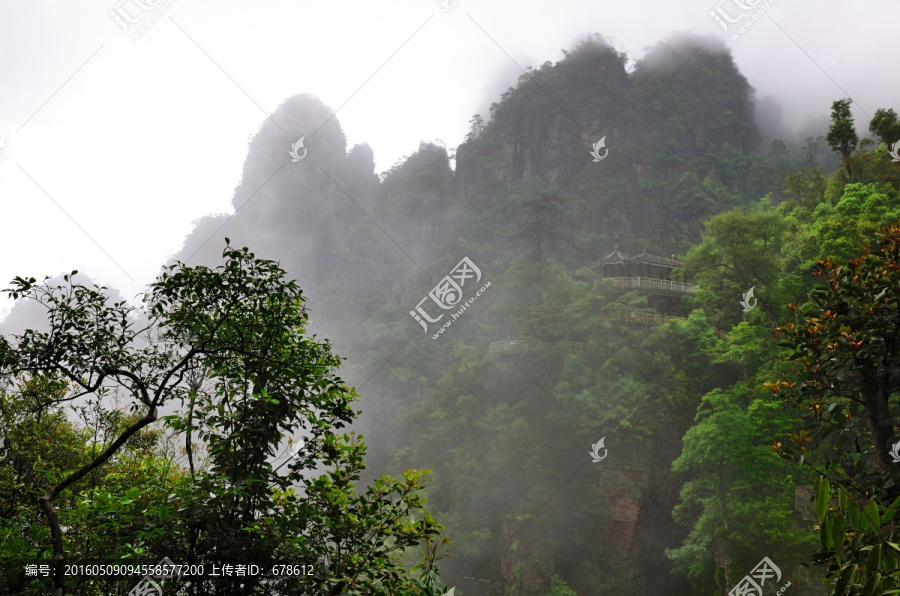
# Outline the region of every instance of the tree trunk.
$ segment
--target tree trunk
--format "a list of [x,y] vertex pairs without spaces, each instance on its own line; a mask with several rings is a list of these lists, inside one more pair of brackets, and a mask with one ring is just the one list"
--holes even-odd
[[893,463],[893,458],[890,454],[890,441],[895,434],[893,424],[890,417],[889,402],[890,389],[887,383],[877,379],[873,381],[864,378],[868,376],[874,376],[878,374],[867,371],[859,373],[868,422],[879,468],[881,472],[889,476],[895,480],[895,486],[889,492],[891,500],[895,497],[900,490],[898,484],[900,477]]
[[157,420],[157,408],[153,405],[146,415],[124,431],[106,450],[93,460],[64,479],[39,499],[39,505],[46,515],[50,529],[53,542],[54,556],[54,584],[57,596],[62,596],[64,592],[64,561],[62,540],[59,519],[51,501],[69,486],[76,482],[108,460],[131,436],[145,426]]

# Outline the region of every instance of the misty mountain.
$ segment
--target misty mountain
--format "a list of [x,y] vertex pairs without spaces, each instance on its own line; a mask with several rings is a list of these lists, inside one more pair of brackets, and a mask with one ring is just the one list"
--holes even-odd
[[[570,222],[551,261],[572,272],[618,245],[637,252],[643,248],[661,254],[680,253],[699,238],[700,222],[709,215],[751,202],[777,187],[772,164],[759,154],[761,136],[754,115],[754,91],[725,48],[689,37],[657,44],[627,73],[625,56],[599,39],[590,39],[569,51],[562,61],[532,68],[491,106],[489,114],[473,117],[469,138],[455,150],[455,171],[445,147],[424,141],[413,154],[376,178],[370,147],[362,145],[347,151],[337,116],[311,95],[293,97],[272,114],[250,144],[241,183],[235,191],[233,216],[212,216],[200,222],[176,258],[194,263],[216,263],[225,237],[279,263],[298,279],[309,299],[314,327],[348,360],[345,378],[363,392],[361,429],[370,443],[370,472],[374,475],[402,463],[436,469],[435,505],[454,521],[462,553],[450,571],[509,582],[513,568],[534,557],[544,562],[527,572],[535,586],[545,585],[556,572],[573,582],[580,572],[577,560],[602,559],[613,567],[598,568],[622,578],[631,593],[686,593],[668,574],[664,548],[677,546],[684,534],[670,517],[683,479],[669,470],[692,418],[690,407],[670,411],[672,424],[658,427],[649,442],[627,462],[601,476],[593,534],[568,539],[551,528],[572,523],[565,508],[554,507],[528,532],[513,537],[506,517],[535,508],[560,478],[526,474],[515,501],[473,500],[462,487],[471,481],[448,462],[445,468],[428,454],[460,448],[458,436],[431,435],[421,415],[448,407],[466,410],[466,400],[444,404],[449,385],[472,382],[460,376],[457,350],[486,352],[486,341],[520,338],[523,316],[513,305],[541,284],[512,297],[510,267],[528,277],[519,259],[528,248],[512,239],[531,215],[526,204],[547,193],[565,199],[560,221]],[[493,296],[448,339],[426,340],[408,313],[441,275],[468,255],[497,286]],[[512,371],[494,372],[482,367],[480,374],[510,379],[498,400],[516,402]],[[610,155],[602,164],[592,164],[587,151],[603,136]],[[299,162],[291,162],[288,150],[302,136],[309,154]],[[469,537],[466,526],[494,527],[488,540]],[[504,553],[476,572],[477,562],[499,547]],[[520,387],[520,399],[542,401],[546,397]],[[482,408],[467,413],[474,423]],[[520,545],[518,553],[508,550],[513,541]],[[562,371],[545,370],[551,379]]]
[[[292,96],[265,120],[249,144],[241,178],[232,198],[233,214],[211,214],[199,220],[172,261],[219,265],[225,238],[279,264],[297,281],[308,301],[312,331],[329,340],[345,361],[342,377],[362,394],[358,429],[368,439],[368,478],[416,467],[434,470],[429,504],[454,544],[454,558],[441,567],[447,583],[474,595],[486,585],[518,595],[544,595],[562,580],[579,594],[688,594],[700,579],[732,585],[747,566],[726,540],[698,538],[681,500],[685,491],[715,478],[673,468],[706,394],[739,384],[747,372],[691,355],[727,335],[719,326],[736,318],[735,312],[691,314],[693,302],[672,298],[671,313],[661,313],[643,296],[594,290],[588,264],[615,251],[677,262],[705,237],[710,216],[755,207],[762,197],[775,205],[789,200],[769,150],[780,126],[776,98],[759,99],[724,45],[685,35],[652,46],[629,71],[628,57],[596,35],[567,51],[563,60],[530,68],[482,114],[473,115],[466,141],[454,149],[429,141],[385,172],[375,172],[374,148],[362,143],[349,149],[337,113],[311,94]],[[492,285],[435,340],[436,326],[418,322],[415,309],[465,258],[478,267],[477,286]],[[785,168],[835,165],[825,146],[811,136],[804,155],[798,139],[786,139]],[[621,309],[648,318],[671,315],[689,322],[678,328],[618,324],[609,313]],[[2,328],[6,334],[34,322],[34,305],[17,303]],[[496,343],[517,340],[561,349],[502,355]],[[586,464],[587,448],[603,436],[611,455],[600,467]],[[698,567],[689,572],[672,561],[695,547]],[[788,489],[797,525],[810,508]],[[814,584],[820,579],[791,559],[789,572]],[[603,160],[592,160],[591,148],[605,138]],[[803,594],[824,593],[811,586]]]

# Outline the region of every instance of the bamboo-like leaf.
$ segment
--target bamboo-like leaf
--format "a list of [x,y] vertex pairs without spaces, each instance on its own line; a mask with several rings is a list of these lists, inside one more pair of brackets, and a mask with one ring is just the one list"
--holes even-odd
[[833,526],[831,517],[826,517],[822,522],[820,526],[820,538],[823,549],[827,550],[831,548],[832,540],[832,536],[831,532]]
[[861,513],[860,509],[855,501],[851,499],[849,504],[848,511],[848,515],[851,526],[854,530],[863,531],[863,528],[861,527],[860,520]]
[[846,536],[845,525],[845,521],[843,517],[834,517],[831,525],[831,536],[838,560],[840,560],[842,553],[842,547]]
[[876,529],[875,527],[880,520],[879,514],[878,503],[872,499],[863,510],[863,518],[865,518],[867,526]]
[[830,504],[830,500],[831,494],[829,481],[823,477],[817,481],[815,505],[818,518],[821,523],[825,517]]
[[841,511],[847,510],[849,506],[849,496],[843,486],[838,487],[838,501]]
[[858,527],[859,531],[864,532],[868,530],[871,526],[870,522],[868,517],[866,508],[861,508],[858,517]]
[[882,545],[878,544],[872,548],[866,560],[866,572],[867,576],[872,576],[873,574],[877,574],[881,566],[881,561]]
[[847,596],[850,581],[857,568],[857,564],[853,564],[846,567],[841,571],[832,596]]
[[880,586],[881,580],[881,575],[875,575],[870,577],[862,591],[862,596],[874,596],[881,593],[878,590]]
[[897,513],[900,509],[900,496],[899,496],[887,509],[882,516],[881,521],[881,525],[886,525]]
[[897,569],[897,559],[895,553],[892,551],[887,549],[883,549],[881,556],[881,562],[883,569],[886,574],[890,574]]

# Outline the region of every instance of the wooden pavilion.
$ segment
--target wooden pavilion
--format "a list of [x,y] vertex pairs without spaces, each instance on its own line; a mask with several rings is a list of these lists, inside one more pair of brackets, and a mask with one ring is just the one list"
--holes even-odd
[[636,290],[648,296],[648,305],[656,309],[659,313],[671,316],[677,311],[681,296],[694,294],[694,285],[670,280],[670,273],[683,264],[673,258],[666,258],[651,254],[644,250],[640,255],[628,256],[620,252],[617,245],[611,253],[587,265],[597,278],[594,282],[594,288],[600,288],[601,284],[621,292]]

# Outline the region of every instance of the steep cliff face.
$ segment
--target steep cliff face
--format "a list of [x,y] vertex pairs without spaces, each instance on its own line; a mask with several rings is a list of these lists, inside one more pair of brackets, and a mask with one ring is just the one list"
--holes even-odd
[[622,98],[629,86],[624,56],[610,47],[591,42],[583,45],[567,55],[566,60],[556,64],[548,62],[520,77],[519,84],[502,95],[501,102],[493,104],[487,128],[473,127],[468,140],[457,149],[457,178],[461,193],[471,197],[484,182],[499,182],[509,186],[535,176],[553,181],[570,172],[566,165],[574,148],[587,148],[603,134],[618,135],[616,125],[621,119]]
[[[326,278],[328,271],[322,268],[333,259],[340,236],[340,221],[347,219],[356,207],[340,190],[348,187],[346,141],[340,126],[331,109],[316,98],[302,94],[285,101],[266,121],[251,142],[241,181],[236,189],[233,204],[236,211],[235,224],[252,238],[260,253],[268,258],[277,256],[289,271],[300,273],[312,293]],[[296,161],[289,151],[302,138],[303,146],[294,153],[302,159]]]
[[[591,464],[598,502],[598,515],[589,522],[592,526],[586,547],[590,560],[604,576],[603,593],[632,594],[657,594],[679,596],[692,593],[692,587],[685,579],[671,574],[672,564],[665,556],[664,549],[678,546],[684,537],[684,530],[673,523],[672,512],[684,479],[671,471],[671,462],[680,452],[681,438],[688,425],[684,420],[656,434],[639,449],[625,452],[617,449],[601,462]],[[570,539],[557,526],[556,520],[565,519],[570,512],[553,506],[554,492],[546,487],[543,493],[524,500],[506,516],[501,528],[501,570],[506,594],[517,596],[544,596],[548,591],[552,576],[556,574],[572,579],[579,572],[566,560],[586,553],[559,552],[559,545]],[[570,582],[570,586],[577,590],[578,582]]]
[[690,585],[681,579],[670,574],[671,564],[664,555],[664,550],[678,545],[683,538],[683,531],[673,523],[671,512],[678,499],[679,491],[683,482],[671,469],[671,463],[680,452],[682,436],[688,425],[673,425],[666,429],[661,429],[640,449],[593,465],[598,477],[598,488],[608,515],[602,524],[600,535],[595,546],[597,558],[608,558],[621,575],[627,594],[690,594]]
[[[317,331],[330,337],[347,337],[340,324],[357,315],[349,305],[373,290],[369,279],[386,277],[391,269],[388,263],[399,263],[391,253],[396,247],[382,232],[370,225],[359,231],[360,238],[372,238],[367,254],[353,254],[342,248],[349,233],[360,223],[376,201],[381,186],[374,172],[373,152],[367,145],[354,146],[348,153],[344,133],[332,109],[312,95],[298,95],[287,100],[265,121],[250,142],[241,180],[232,197],[234,215],[212,215],[200,220],[175,259],[191,259],[191,264],[214,264],[219,263],[225,237],[230,238],[233,245],[250,247],[259,256],[277,261],[301,286],[312,310]],[[342,292],[348,292],[349,300],[333,300]]]
[[510,596],[543,596],[547,593],[550,583],[550,579],[555,572],[554,539],[551,522],[545,516],[535,516],[522,511],[517,515],[509,515],[502,525],[501,545],[501,568],[506,594]]
[[[208,230],[196,229],[177,258],[189,257],[193,251],[201,249],[195,258],[202,262],[218,261],[225,237],[231,238],[234,244],[250,244],[260,256],[282,260],[292,274],[300,276],[311,288],[319,284],[324,276],[316,273],[323,256],[333,251],[335,236],[332,232],[339,216],[346,214],[348,200],[340,194],[340,186],[347,186],[347,155],[344,135],[331,109],[311,95],[298,95],[284,102],[262,125],[250,143],[240,182],[232,197],[233,217],[217,217],[217,222],[207,222]],[[302,139],[302,146],[295,154],[302,158],[295,161],[291,154],[292,147]]]
[[[759,136],[753,118],[753,90],[726,50],[710,40],[686,38],[659,44],[635,65],[631,72],[626,71],[627,57],[600,41],[587,41],[556,64],[547,63],[522,76],[517,87],[505,93],[500,103],[492,105],[488,124],[476,123],[457,152],[457,181],[462,195],[475,203],[486,187],[499,186],[511,189],[535,176],[555,192],[585,203],[586,222],[594,234],[617,240],[638,237],[659,246],[672,246],[683,226],[722,207],[701,201],[696,192],[700,181],[718,189],[723,201],[729,193],[751,191],[754,165],[748,162],[746,175],[733,180],[722,166],[729,155],[740,155],[756,146]],[[601,168],[585,159],[593,144],[603,139],[609,152]]]

